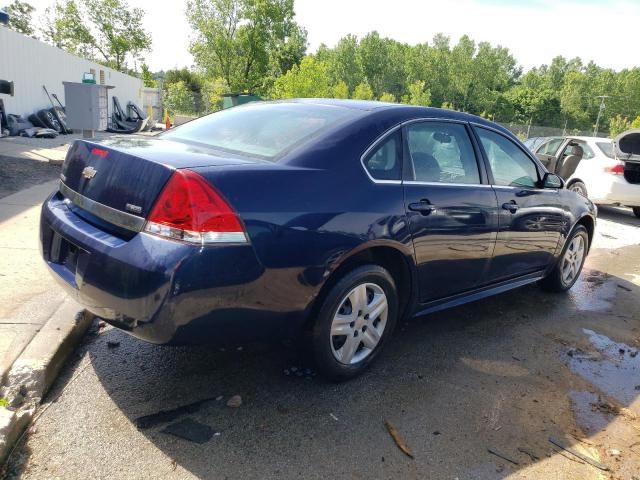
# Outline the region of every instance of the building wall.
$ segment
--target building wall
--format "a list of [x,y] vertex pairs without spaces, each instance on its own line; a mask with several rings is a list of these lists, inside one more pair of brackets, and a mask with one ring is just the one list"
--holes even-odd
[[123,107],[131,100],[142,106],[142,80],[70,54],[62,50],[16,32],[0,24],[0,79],[14,81],[15,96],[1,95],[7,112],[27,116],[42,108],[50,108],[50,103],[43,89],[44,84],[50,93],[55,93],[65,105],[63,81],[81,82],[83,73],[95,70],[96,82],[114,86],[109,92],[109,110],[111,110],[111,96],[116,95]]

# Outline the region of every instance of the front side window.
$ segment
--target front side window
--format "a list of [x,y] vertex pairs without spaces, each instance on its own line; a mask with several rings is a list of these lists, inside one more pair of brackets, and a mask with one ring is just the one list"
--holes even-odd
[[476,128],[479,137],[488,159],[493,175],[495,185],[508,186],[536,187],[539,181],[538,171],[534,163],[514,142],[499,134],[483,128]]
[[412,180],[424,182],[449,183],[480,184],[480,179],[478,167],[474,151],[466,129],[464,125],[455,123],[423,122],[408,126],[406,130],[408,147],[411,160],[412,172]]
[[364,166],[372,177],[377,180],[401,180],[401,137],[400,132],[396,132],[387,139],[382,142],[364,161]]

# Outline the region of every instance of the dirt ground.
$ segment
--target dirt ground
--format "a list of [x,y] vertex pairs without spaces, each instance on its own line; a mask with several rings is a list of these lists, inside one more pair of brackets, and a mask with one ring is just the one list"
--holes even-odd
[[[325,383],[289,352],[273,348],[248,346],[225,349],[161,347],[143,343],[113,328],[95,326],[49,394],[39,416],[9,461],[7,477],[28,479],[147,478],[210,479],[359,478],[420,479],[640,479],[640,222],[627,209],[601,208],[594,246],[579,282],[568,295],[552,295],[530,286],[457,308],[403,323],[377,363],[364,376],[343,384]],[[413,459],[401,451],[385,426],[385,421],[395,427],[399,440],[410,449]],[[232,395],[242,396],[239,409],[225,405]]]
[[43,161],[20,158],[11,158],[0,155],[0,199],[18,191],[24,188],[57,179],[61,171],[61,167]]

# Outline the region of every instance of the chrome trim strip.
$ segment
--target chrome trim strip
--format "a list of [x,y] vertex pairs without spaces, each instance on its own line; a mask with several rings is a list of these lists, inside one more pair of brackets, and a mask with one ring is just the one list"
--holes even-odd
[[463,124],[467,123],[466,121],[455,119],[442,119],[435,117],[420,117],[422,118],[417,118],[406,120],[390,128],[379,136],[365,151],[360,158],[360,162],[364,171],[372,182],[376,184],[390,184],[399,185],[404,182],[401,180],[380,180],[374,179],[366,168],[364,161],[365,157],[375,148],[381,144],[386,138],[405,126],[411,124],[421,122],[443,122]]
[[404,184],[409,185],[415,185],[438,186],[447,186],[462,187],[485,188],[492,188],[493,186],[489,184],[476,184],[460,183],[438,182],[411,181],[406,180],[408,181],[404,181]]
[[123,212],[90,199],[76,192],[67,186],[61,180],[59,189],[63,196],[69,200],[75,205],[102,219],[119,227],[136,232],[142,232],[146,222],[145,218]]

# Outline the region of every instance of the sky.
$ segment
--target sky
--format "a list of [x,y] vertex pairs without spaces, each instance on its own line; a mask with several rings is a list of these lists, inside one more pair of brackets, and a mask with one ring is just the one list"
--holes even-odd
[[[382,35],[411,44],[429,42],[436,33],[443,33],[451,38],[452,44],[462,35],[467,34],[476,42],[485,41],[508,48],[525,71],[535,66],[550,62],[554,56],[581,57],[585,62],[592,60],[601,66],[618,70],[640,65],[640,54],[634,49],[638,46],[637,27],[640,23],[640,0],[376,0],[295,0],[296,20],[308,30],[309,52],[315,51],[321,43],[333,47],[340,38],[349,33],[362,37],[369,31],[376,30]],[[188,51],[191,32],[185,17],[185,2],[179,0],[156,2],[145,0],[129,0],[129,5],[145,9],[145,27],[151,32],[154,50],[145,56],[152,71],[192,65],[193,60]],[[27,0],[41,13],[53,0]]]

